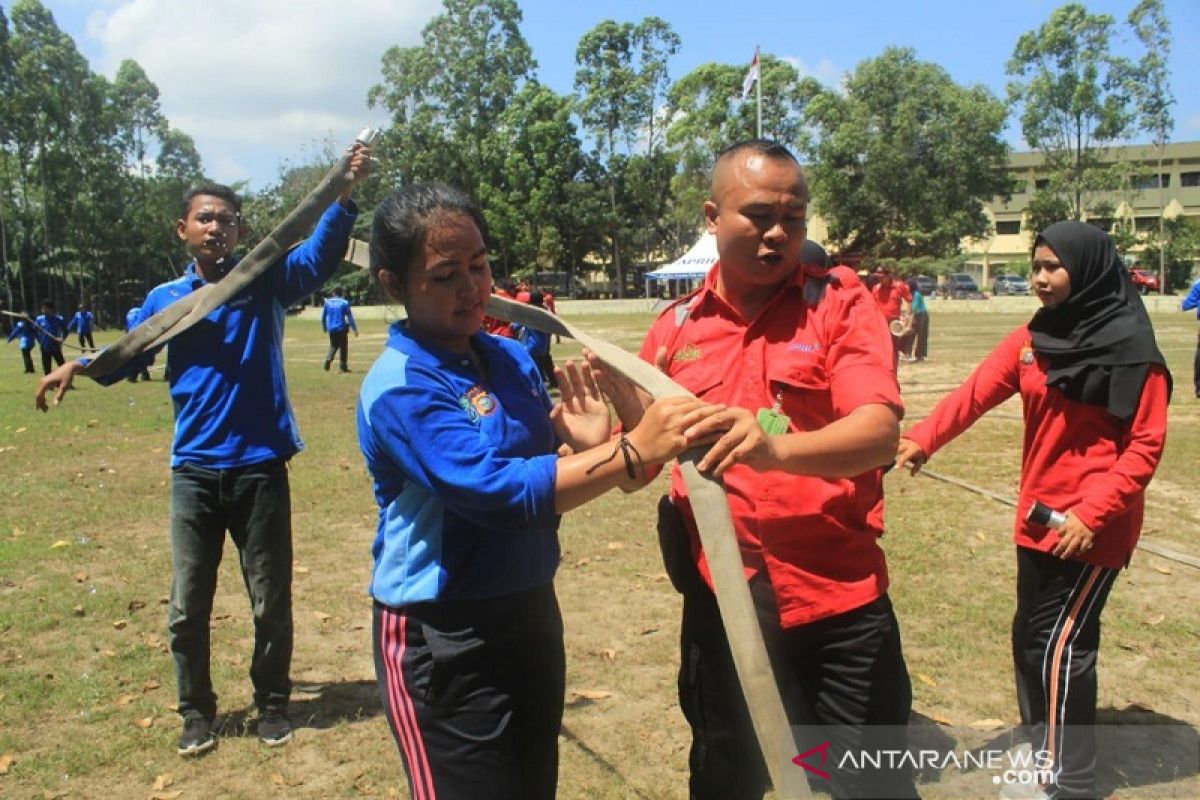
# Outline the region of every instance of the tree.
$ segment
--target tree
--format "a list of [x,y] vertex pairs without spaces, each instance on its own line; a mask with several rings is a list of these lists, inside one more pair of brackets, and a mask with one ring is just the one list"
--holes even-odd
[[485,143],[521,84],[531,78],[536,64],[519,27],[522,17],[515,0],[446,0],[444,12],[431,20],[422,31],[422,45],[407,48],[391,47],[382,58],[383,82],[372,87],[367,98],[371,106],[381,105],[392,113],[392,125],[380,142],[381,162],[390,165],[392,182],[444,180],[477,195],[482,184],[496,181],[501,166],[488,158]]
[[1111,53],[1109,45],[1114,19],[1109,14],[1091,15],[1082,4],[1069,3],[1054,11],[1047,23],[1020,36],[1006,70],[1014,79],[1008,84],[1008,98],[1014,108],[1021,106],[1020,121],[1025,142],[1044,154],[1048,191],[1062,193],[1069,201],[1072,218],[1083,219],[1087,210],[1084,198],[1090,193],[1115,189],[1113,173],[1101,164],[1106,147],[1127,135],[1134,120],[1130,94],[1131,63]]
[[1200,224],[1193,218],[1181,215],[1165,222],[1163,239],[1149,243],[1141,255],[1141,264],[1146,265],[1166,264],[1167,282],[1163,289],[1170,290],[1188,289],[1192,280],[1193,263],[1200,258]]
[[815,205],[828,222],[831,238],[843,249],[879,257],[944,256],[957,252],[962,237],[981,237],[989,228],[982,201],[1008,193],[1007,148],[999,136],[1007,113],[1003,104],[982,86],[961,87],[939,66],[917,60],[912,49],[888,48],[880,57],[860,63],[847,82],[845,95],[825,90],[808,103],[806,115],[822,135],[810,148],[811,164],[808,171]]
[[623,297],[625,285],[622,257],[631,220],[624,218],[617,202],[629,157],[640,151],[651,155],[661,148],[661,127],[655,123],[655,104],[666,92],[667,59],[679,49],[680,39],[665,21],[652,16],[637,24],[605,20],[584,35],[577,46],[575,88],[579,94],[578,111],[585,127],[596,141],[605,170],[609,201],[608,224],[612,269],[616,279],[618,297]]
[[[709,62],[694,69],[674,84],[669,91],[665,116],[671,120],[667,133],[667,144],[677,153],[678,170],[672,181],[671,237],[677,247],[691,245],[701,224],[700,209],[709,192],[709,180],[716,156],[722,149],[736,142],[754,138],[756,131],[755,103],[740,99],[746,66]],[[822,91],[816,79],[802,78],[791,64],[768,54],[762,54],[760,79],[763,98],[763,136],[798,150],[805,148],[803,113],[809,100]]]
[[1162,166],[1165,149],[1174,125],[1171,108],[1175,101],[1170,88],[1170,75],[1167,65],[1171,44],[1169,23],[1161,0],[1142,0],[1128,17],[1128,22],[1145,51],[1138,63],[1132,88],[1136,104],[1138,127],[1152,136],[1158,155],[1158,166],[1156,177],[1159,191],[1158,248],[1160,259],[1158,266],[1161,292],[1168,290],[1166,255],[1164,221],[1164,187],[1162,183]]
[[571,202],[570,186],[583,175],[587,163],[572,117],[574,99],[562,96],[535,82],[528,82],[515,96],[488,141],[492,159],[502,164],[502,181],[482,187],[480,197],[492,238],[499,249],[492,268],[499,274],[512,275],[515,271],[532,267],[553,268],[565,266],[572,272],[574,265],[567,246],[571,228],[589,223],[577,218]]

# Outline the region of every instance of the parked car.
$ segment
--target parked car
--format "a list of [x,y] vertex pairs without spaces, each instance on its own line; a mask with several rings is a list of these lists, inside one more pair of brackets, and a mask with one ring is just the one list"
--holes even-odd
[[1135,287],[1143,296],[1149,292],[1157,292],[1160,288],[1160,283],[1157,274],[1143,269],[1130,269],[1130,275]]
[[917,290],[926,297],[931,297],[937,290],[937,282],[935,278],[924,275],[916,275],[914,278]]
[[1018,275],[1000,274],[993,280],[992,291],[994,295],[1003,295],[1007,294],[1020,295],[1028,294],[1030,290],[1030,283],[1023,277]]
[[949,298],[960,299],[980,295],[980,290],[972,276],[966,273],[952,273],[947,276],[942,288],[943,294]]

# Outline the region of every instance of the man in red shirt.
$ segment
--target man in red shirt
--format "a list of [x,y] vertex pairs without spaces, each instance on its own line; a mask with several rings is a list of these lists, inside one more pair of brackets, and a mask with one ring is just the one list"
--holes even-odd
[[[729,408],[696,427],[726,432],[697,465],[724,482],[751,591],[790,721],[802,727],[798,752],[832,741],[829,764],[840,752],[902,748],[911,704],[911,687],[901,650],[898,625],[889,600],[887,566],[880,546],[882,497],[879,467],[891,462],[903,410],[889,357],[887,326],[868,293],[847,269],[804,270],[800,251],[805,241],[808,188],[800,165],[786,147],[757,139],[732,146],[717,158],[710,198],[703,206],[708,230],[716,235],[719,260],[700,289],[664,311],[649,332],[640,354],[698,396]],[[690,787],[692,798],[761,798],[768,779],[740,689],[683,481],[676,467],[669,496],[660,503],[659,535],[669,576],[684,598],[679,699],[693,732]],[[830,769],[834,796],[914,795],[910,771],[840,768]]]
[[[907,319],[907,313],[911,312],[912,296],[910,289],[904,282],[894,282],[891,267],[881,266],[877,271],[880,280],[870,289],[874,298],[889,325],[896,320]],[[902,336],[892,335],[893,355],[893,370],[897,366],[903,342],[908,333]]]

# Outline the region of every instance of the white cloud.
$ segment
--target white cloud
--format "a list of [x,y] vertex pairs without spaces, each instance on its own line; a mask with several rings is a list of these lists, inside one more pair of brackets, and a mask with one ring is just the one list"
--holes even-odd
[[[317,0],[210,0],[200,3],[181,3],[176,0],[116,0],[89,16],[87,35],[101,46],[101,55],[92,68],[112,77],[123,58],[136,60],[159,89],[162,108],[172,125],[194,137],[209,172],[227,181],[250,178],[256,188],[273,179],[278,163],[312,142],[331,140],[340,146],[366,125],[384,121],[385,115],[367,110],[367,90],[380,80],[380,60],[387,47],[419,44],[421,27],[441,8],[438,0],[356,0],[336,2]],[[275,152],[253,160],[246,151]]]
[[833,63],[830,59],[824,58],[819,61],[815,68],[811,67],[800,58],[793,56],[783,56],[782,59],[792,65],[799,73],[801,77],[813,77],[827,87],[839,89],[843,88],[847,71]]

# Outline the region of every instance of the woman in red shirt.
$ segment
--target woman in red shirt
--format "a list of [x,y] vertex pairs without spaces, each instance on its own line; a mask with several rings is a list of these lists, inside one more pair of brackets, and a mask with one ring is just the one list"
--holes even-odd
[[[1028,324],[1013,332],[979,365],[963,385],[942,400],[930,415],[901,437],[896,461],[916,473],[931,455],[971,425],[988,410],[1020,392],[1025,424],[1019,499],[1015,530],[1018,564],[1017,601],[1012,640],[1021,722],[1033,728],[1033,746],[1039,753],[1039,783],[1056,797],[1094,797],[1096,674],[1101,612],[1118,571],[1127,565],[1142,527],[1145,489],[1158,464],[1164,446],[1171,377],[1156,343],[1150,320],[1108,236],[1090,224],[1068,220],[1050,226],[1036,238],[1033,253],[1033,285],[1043,306]],[[1038,501],[1063,513],[1059,519],[1042,525],[1028,517]]]

